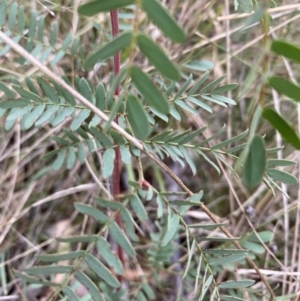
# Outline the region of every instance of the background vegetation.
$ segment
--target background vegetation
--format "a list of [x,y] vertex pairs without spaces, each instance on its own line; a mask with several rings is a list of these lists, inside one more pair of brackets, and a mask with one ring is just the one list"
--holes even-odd
[[[132,6],[119,8],[118,21],[122,39],[113,39],[110,9],[120,7],[119,1],[107,1],[109,7],[96,10],[80,6],[80,1],[30,1],[22,3],[2,0],[0,4],[0,24],[4,33],[21,46],[19,52],[1,36],[0,169],[0,199],[1,203],[0,238],[0,296],[13,300],[298,300],[300,288],[299,241],[299,165],[298,160],[299,138],[295,131],[299,125],[299,89],[297,85],[300,50],[290,44],[298,40],[299,4],[290,2],[202,1],[160,1],[174,19],[158,14],[159,9],[150,0],[125,2]],[[45,66],[75,89],[68,91],[47,74]],[[119,75],[112,57],[121,51],[121,66]],[[24,56],[24,48],[44,65],[39,66]],[[120,176],[116,175],[117,148],[120,150]],[[108,123],[100,122],[102,111],[109,117]],[[140,145],[147,152],[139,152]],[[148,84],[146,74],[152,79]]]

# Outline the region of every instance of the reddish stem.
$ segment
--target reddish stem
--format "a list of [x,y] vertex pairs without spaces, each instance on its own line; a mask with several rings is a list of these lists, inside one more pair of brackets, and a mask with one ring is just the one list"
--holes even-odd
[[[113,195],[115,200],[117,200],[120,193],[120,151],[118,147],[115,150],[114,170],[113,173]],[[117,36],[119,33],[118,14],[117,10],[115,10],[110,12],[111,19],[112,33],[113,37]],[[113,62],[113,68],[114,76],[115,78],[118,74],[120,70],[120,53],[118,53],[114,55]],[[124,255],[123,250],[119,245],[117,251],[120,260],[124,265]],[[120,89],[119,85],[115,88],[114,94],[116,99],[118,98],[120,93]],[[116,221],[117,223],[120,227],[121,229],[121,219],[119,213],[116,217]],[[115,122],[118,123],[118,116],[115,117]],[[119,276],[119,280],[121,280],[121,276]]]

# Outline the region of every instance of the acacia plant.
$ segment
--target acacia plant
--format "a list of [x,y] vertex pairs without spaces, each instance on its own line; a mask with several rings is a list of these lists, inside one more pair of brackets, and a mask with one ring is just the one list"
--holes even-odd
[[[202,201],[204,190],[192,192],[165,162],[167,157],[183,166],[187,165],[193,174],[203,167],[195,165],[198,155],[221,176],[224,170],[219,166],[227,166],[237,178],[241,174],[244,185],[250,189],[263,182],[271,189],[280,189],[276,181],[293,184],[297,181],[291,174],[274,168],[278,165],[289,165],[294,163],[286,160],[276,161],[270,156],[279,149],[266,149],[263,137],[255,132],[262,115],[271,122],[275,117],[270,109],[263,109],[263,103],[258,104],[249,129],[227,140],[222,139],[225,127],[211,135],[205,134],[210,125],[184,130],[186,115],[211,114],[216,105],[227,108],[237,103],[225,94],[238,86],[234,83],[221,84],[226,75],[214,79],[206,69],[200,76],[187,73],[199,69],[199,62],[174,62],[164,50],[164,43],[184,44],[189,37],[168,10],[158,0],[98,0],[83,4],[73,13],[89,24],[81,33],[74,31],[62,38],[59,33],[60,23],[50,21],[33,10],[29,14],[20,4],[0,0],[0,37],[3,46],[0,53],[3,60],[13,58],[16,66],[25,72],[28,66],[35,66],[34,73],[18,78],[2,74],[0,112],[7,134],[16,127],[25,133],[34,128],[37,133],[52,129],[50,142],[43,148],[45,167],[23,185],[29,186],[44,174],[71,172],[76,164],[82,165],[81,173],[88,169],[98,187],[89,204],[80,199],[74,205],[81,223],[85,223],[86,216],[94,221],[93,232],[89,232],[56,238],[59,243],[64,242],[64,248],[52,253],[38,254],[23,271],[14,270],[12,275],[26,283],[37,284],[49,288],[47,300],[258,300],[262,289],[271,301],[274,297],[273,287],[260,272],[256,257],[264,244],[272,239],[272,233],[268,231],[257,232],[253,229],[241,237],[233,237],[224,224]],[[144,171],[150,160],[154,172],[169,176],[178,186],[178,191],[168,191],[164,182],[147,180]],[[255,280],[234,277],[234,266],[247,265],[256,271],[260,289],[251,288]],[[149,23],[161,32],[163,43],[154,40],[144,30]],[[208,219],[196,223],[187,216],[192,207],[204,213]],[[111,32],[102,17],[103,24],[97,22],[96,15],[110,15]],[[224,266],[229,271],[226,279],[218,284],[217,275]],[[77,295],[77,286],[84,286],[88,290],[82,298]],[[126,173],[126,190],[120,188],[122,173]],[[31,205],[16,214],[24,214],[37,205],[33,199]],[[68,63],[63,68],[64,74],[56,75],[64,58]],[[90,165],[91,159],[100,169],[99,176]],[[9,233],[11,224],[5,226],[1,241]],[[140,66],[141,57],[147,60],[147,69]],[[102,67],[111,72],[109,77],[99,71]],[[126,21],[120,30],[119,21],[122,17]],[[92,39],[93,31],[101,37]],[[63,275],[58,281],[57,274]],[[250,226],[252,221],[246,216]]]

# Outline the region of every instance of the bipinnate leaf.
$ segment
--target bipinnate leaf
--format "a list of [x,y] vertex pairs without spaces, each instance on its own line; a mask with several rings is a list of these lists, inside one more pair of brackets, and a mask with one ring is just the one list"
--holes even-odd
[[88,254],[85,256],[85,260],[89,267],[102,279],[109,285],[112,287],[116,288],[120,287],[120,283],[117,279],[101,262],[91,254]]
[[[130,32],[125,32],[120,35],[102,47],[94,53],[88,56],[85,62],[84,63],[84,68],[86,69],[93,68],[96,63],[102,60],[104,60],[110,57],[111,57],[118,52],[128,47],[131,43],[133,38],[133,34]],[[104,0],[100,2],[105,2]]]
[[147,213],[143,204],[137,194],[132,194],[130,197],[130,204],[134,212],[136,213],[137,217],[143,221],[147,220],[148,218]]
[[266,172],[268,175],[276,181],[278,181],[284,183],[288,185],[295,185],[298,183],[298,179],[293,175],[287,172],[270,168],[268,168]]
[[223,282],[218,285],[219,288],[243,288],[248,287],[254,284],[256,282],[253,280],[241,280],[237,281],[229,281]]
[[166,99],[163,95],[151,81],[149,77],[141,70],[137,67],[132,67],[131,70],[131,76],[132,80],[140,92],[143,96],[149,103],[152,106],[161,113],[165,114],[169,113],[169,107],[168,103]]
[[105,300],[101,294],[97,287],[91,279],[83,273],[78,271],[75,271],[74,275],[77,280],[87,288],[90,294],[94,300],[101,301],[105,301]]
[[174,215],[170,218],[169,216],[168,219],[167,229],[161,243],[162,246],[166,246],[172,239],[177,231],[177,230],[179,227],[179,223],[180,219],[178,214],[172,214]]
[[278,77],[270,77],[268,80],[270,86],[276,90],[277,92],[281,93],[286,96],[292,99],[297,102],[300,102],[300,87],[292,82],[282,78]]
[[106,149],[103,154],[103,178],[106,179],[110,176],[112,175],[114,169],[114,165],[115,153],[114,149]]
[[81,213],[84,214],[86,214],[92,217],[101,223],[105,223],[109,221],[109,218],[103,213],[90,205],[85,204],[81,203],[75,203],[75,209]]
[[181,29],[177,23],[170,15],[166,9],[156,0],[142,0],[141,2],[143,10],[147,13],[148,16],[157,26],[164,34],[164,35],[168,37],[175,42],[179,43],[183,43],[186,39],[186,36],[182,29]]
[[178,70],[172,63],[162,49],[158,46],[147,36],[143,34],[138,34],[137,39],[136,37],[137,41],[139,47],[141,51],[148,59],[153,66],[164,76],[172,80],[177,80],[180,78],[180,74]]
[[112,222],[109,226],[109,232],[111,236],[118,245],[130,256],[134,256],[135,254],[135,252],[132,246],[122,230],[119,227],[116,223],[117,222]]
[[292,145],[294,147],[299,150],[300,148],[300,141],[299,137],[292,128],[278,113],[273,110],[269,108],[265,108],[262,113],[263,118],[264,118],[281,134],[282,138]]
[[110,0],[100,1],[96,0],[94,1],[88,2],[78,7],[78,13],[83,15],[86,16],[92,16],[99,13],[100,12],[108,12],[112,10],[115,10],[122,7],[129,5],[135,4],[135,0]]
[[98,251],[101,256],[106,262],[110,267],[112,267],[117,274],[122,275],[123,273],[123,268],[122,264],[120,260],[112,251],[109,244],[108,243],[103,237],[99,237],[99,238],[97,241],[97,247]]
[[248,187],[253,187],[259,184],[262,180],[265,171],[266,161],[266,157],[263,139],[259,135],[255,135],[251,142],[249,147],[249,151],[244,165],[243,176],[243,184]]
[[129,94],[126,103],[126,112],[128,120],[134,134],[137,138],[141,140],[145,140],[147,138],[149,131],[149,125],[146,113],[143,108],[140,101],[134,96]]
[[283,56],[296,62],[300,63],[300,48],[296,47],[296,46],[286,42],[285,41],[277,40],[278,41],[273,41],[271,45],[271,50],[275,52],[275,53]]
[[24,107],[26,106],[31,102],[27,99],[19,98],[17,99],[11,99],[0,102],[0,108],[5,109],[9,109],[13,108]]

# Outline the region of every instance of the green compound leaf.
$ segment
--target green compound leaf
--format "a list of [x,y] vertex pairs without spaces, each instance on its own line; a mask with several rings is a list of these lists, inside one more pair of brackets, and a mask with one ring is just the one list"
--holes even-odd
[[169,106],[167,101],[163,95],[162,94],[151,81],[150,79],[143,71],[136,67],[132,67],[131,70],[131,76],[132,80],[140,92],[143,96],[149,103],[152,106],[160,112],[160,113],[165,114],[169,113]]
[[122,264],[120,260],[112,251],[109,244],[108,243],[103,237],[100,237],[97,241],[97,247],[98,251],[101,256],[106,262],[110,267],[112,267],[117,274],[122,275],[123,273],[123,268]]
[[185,42],[186,38],[186,35],[176,22],[170,15],[168,12],[158,1],[154,0],[142,0],[141,2],[143,10],[147,13],[148,16],[166,36],[173,40],[174,42],[181,43]]
[[298,183],[298,179],[294,176],[291,174],[284,171],[268,168],[266,172],[268,175],[276,181],[278,181],[284,183],[288,185],[294,185]]
[[270,86],[276,90],[277,92],[281,93],[286,96],[292,99],[297,102],[300,102],[300,87],[289,81],[279,77],[270,77],[268,80]]
[[145,140],[147,138],[149,131],[149,125],[146,113],[143,108],[140,101],[134,96],[133,95],[129,95],[127,99],[126,106],[126,111],[129,123],[132,129],[134,134],[137,138],[141,140]]
[[106,179],[110,176],[112,175],[114,169],[114,165],[115,153],[114,149],[107,149],[103,154],[103,178]]
[[109,232],[112,237],[117,244],[130,256],[134,256],[135,254],[135,252],[132,246],[127,238],[124,233],[115,222],[112,222],[109,226]]
[[259,184],[262,180],[265,171],[266,161],[266,157],[263,139],[260,136],[256,135],[253,139],[250,144],[249,150],[244,167],[243,174],[243,184],[248,187],[253,187]]
[[284,41],[276,40],[278,41],[273,41],[271,45],[271,50],[275,51],[274,52],[287,58],[295,61],[299,63],[300,63],[300,48],[297,47]]
[[139,195],[134,194],[130,196],[130,204],[134,212],[136,213],[137,217],[143,221],[147,220],[148,218],[147,213],[143,204],[138,196]]
[[114,275],[96,258],[92,255],[91,254],[87,254],[85,257],[85,260],[89,267],[102,279],[109,285],[115,288],[121,287],[120,286],[121,284],[120,283]]
[[298,136],[289,124],[276,112],[271,109],[267,108],[265,108],[262,113],[263,118],[264,118],[280,133],[284,140],[285,140],[298,150],[300,149],[300,140]]
[[0,102],[0,108],[4,109],[8,109],[15,108],[24,107],[26,106],[31,102],[27,99],[20,98],[18,99],[11,99]]
[[[114,39],[89,56],[88,57],[84,63],[84,68],[87,69],[93,68],[96,63],[102,60],[104,60],[110,57],[111,57],[118,52],[128,47],[131,43],[133,39],[133,34],[130,32],[125,32]],[[99,3],[100,2],[101,4],[101,1],[96,1]]]
[[180,78],[180,74],[178,70],[172,63],[162,49],[158,46],[147,36],[143,34],[139,34],[137,37],[137,42],[139,47],[141,51],[148,59],[161,74],[168,78],[172,80],[177,80]]
[[74,274],[75,278],[87,288],[90,294],[94,300],[101,301],[106,301],[100,293],[97,287],[88,276],[87,276],[81,272],[76,271]]
[[83,15],[86,16],[92,16],[100,12],[108,12],[112,10],[115,10],[122,7],[129,5],[135,4],[135,0],[110,0],[102,1],[96,0],[84,4],[78,7],[78,13]]

